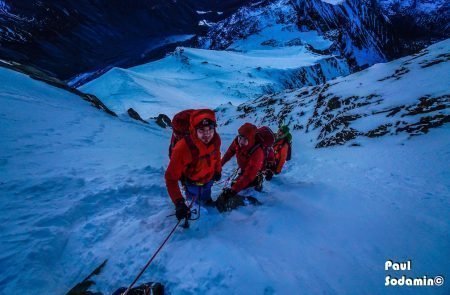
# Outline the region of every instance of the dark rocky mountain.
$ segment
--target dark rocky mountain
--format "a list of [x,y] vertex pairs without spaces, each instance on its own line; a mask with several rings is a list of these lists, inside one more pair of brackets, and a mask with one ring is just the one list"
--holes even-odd
[[398,38],[400,47],[400,54],[405,55],[419,50],[434,42],[450,37],[450,1],[446,0],[379,0],[379,5],[384,13],[388,18],[392,28],[394,35]]
[[[432,43],[449,37],[449,6],[448,1],[442,0],[435,1],[425,0],[407,1],[385,0],[346,0],[340,1],[304,0],[282,0],[270,1],[266,0],[252,5],[245,6],[233,15],[213,26],[205,36],[199,36],[196,41],[197,46],[205,48],[218,49],[224,49],[237,40],[246,38],[273,24],[269,20],[283,24],[295,23],[300,30],[304,31],[315,30],[334,42],[329,51],[324,53],[332,53],[346,58],[355,71],[378,62],[385,62],[417,51]],[[338,4],[331,4],[327,2],[333,2]]]
[[375,63],[386,61],[415,52],[432,43],[449,37],[449,2],[444,0],[346,0],[334,5],[322,0],[229,0],[225,1],[189,0],[153,0],[149,1],[139,0],[122,1],[118,0],[84,0],[80,1],[64,0],[57,1],[45,0],[15,1],[11,0],[0,0],[0,58],[35,67],[58,79],[71,82],[71,86],[78,86],[115,66],[125,68],[160,58],[180,45],[217,49],[226,49],[231,42],[245,38],[267,26],[267,19],[280,23],[294,23],[302,30],[316,30],[334,42],[327,52],[346,58],[355,71]]
[[98,71],[103,72],[113,66],[126,67],[142,63],[162,56],[190,37],[185,35],[193,35],[204,31],[204,27],[198,24],[204,19],[209,23],[216,22],[228,16],[242,5],[252,1],[248,0],[209,1],[205,0],[186,0],[182,1],[154,0],[149,1],[139,0],[124,1],[120,0],[83,0],[79,1],[67,0],[33,0],[27,1],[1,0],[0,5],[0,58],[34,66],[62,80],[68,80],[79,74]]

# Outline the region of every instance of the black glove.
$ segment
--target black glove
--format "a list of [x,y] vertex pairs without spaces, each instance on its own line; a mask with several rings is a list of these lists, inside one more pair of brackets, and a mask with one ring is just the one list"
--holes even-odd
[[238,197],[236,192],[230,188],[225,188],[222,192],[216,201],[216,206],[217,210],[222,213],[223,212],[230,211],[238,207],[239,206],[244,206],[244,202],[241,197]]
[[273,171],[269,169],[265,171],[265,178],[268,182],[269,181],[273,178],[273,174],[275,173],[271,172]]
[[241,199],[236,197],[237,193],[230,188],[225,188],[217,199],[216,202],[216,207],[220,213],[221,212],[229,211],[232,209],[238,207],[231,204],[230,205],[230,201],[234,199]]
[[226,198],[224,199],[228,199],[237,195],[237,192],[236,192],[230,188],[227,188],[223,189],[222,195]]
[[215,173],[214,177],[214,181],[219,181],[221,179],[222,175],[222,173],[220,172],[216,172],[218,173]]
[[189,219],[191,216],[190,210],[185,203],[183,199],[181,199],[177,202],[176,207],[176,216],[178,220],[181,220],[187,218]]

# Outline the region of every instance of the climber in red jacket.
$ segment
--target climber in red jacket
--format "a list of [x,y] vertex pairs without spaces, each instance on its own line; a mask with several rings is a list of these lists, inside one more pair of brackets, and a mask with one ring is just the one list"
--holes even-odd
[[220,148],[221,140],[215,129],[216,125],[216,119],[213,110],[203,109],[201,110],[194,110],[190,113],[189,124],[189,134],[176,143],[172,150],[168,167],[165,174],[166,185],[169,194],[176,207],[176,215],[179,220],[189,217],[190,212],[181,193],[178,181],[182,181],[185,188],[187,198],[205,204],[212,203],[211,194],[211,188],[214,180],[218,181],[221,177],[221,159]]
[[256,136],[257,127],[250,123],[246,123],[237,130],[239,134],[230,146],[221,161],[223,167],[235,154],[236,156],[237,162],[241,172],[239,176],[231,188],[226,190],[227,196],[233,196],[242,190],[254,184],[257,184],[257,177],[264,164],[264,150],[258,145],[256,143],[255,134]]

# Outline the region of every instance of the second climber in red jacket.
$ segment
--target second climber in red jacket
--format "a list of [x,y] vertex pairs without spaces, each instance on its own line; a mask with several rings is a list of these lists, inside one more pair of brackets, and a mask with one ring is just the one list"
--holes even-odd
[[221,159],[220,148],[221,140],[215,129],[216,125],[216,120],[214,112],[210,109],[194,110],[190,116],[190,134],[176,143],[172,151],[169,164],[165,174],[166,185],[169,195],[176,207],[176,215],[179,220],[190,217],[190,210],[186,204],[181,192],[179,185],[179,181],[181,181],[185,189],[187,199],[207,205],[212,203],[211,194],[211,188],[215,180],[218,181],[221,177]]
[[264,163],[264,152],[261,146],[256,144],[256,137],[257,127],[250,123],[246,123],[238,129],[238,135],[226,152],[221,162],[223,167],[233,156],[236,156],[238,165],[241,171],[238,177],[230,189],[226,189],[225,194],[229,197],[233,197],[242,190],[256,184],[258,188],[258,177],[260,177],[259,173],[263,167]]

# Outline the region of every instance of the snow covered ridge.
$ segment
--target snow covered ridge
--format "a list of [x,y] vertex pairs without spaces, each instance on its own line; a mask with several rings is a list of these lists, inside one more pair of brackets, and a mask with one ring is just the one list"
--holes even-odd
[[199,47],[213,49],[226,49],[233,43],[252,35],[258,33],[267,27],[277,24],[282,25],[290,25],[295,21],[296,15],[289,0],[278,0],[276,1],[262,1],[242,8],[232,15],[224,20],[219,22],[208,31],[207,36],[200,36],[197,41]]
[[[328,55],[315,53],[309,49],[307,42],[319,47],[326,47],[327,41],[313,33],[303,34],[298,33],[287,34],[287,39],[278,39],[289,45],[281,47],[265,46],[258,44],[264,39],[257,39],[255,43],[245,42],[234,44],[236,50],[220,51],[178,47],[171,55],[160,60],[128,69],[115,68],[98,78],[80,87],[82,91],[95,94],[113,111],[120,114],[131,108],[137,111],[144,119],[162,113],[171,116],[183,108],[202,107],[214,108],[224,103],[230,102],[238,104],[265,94],[278,92],[290,88],[323,83],[330,79],[350,73],[349,67],[344,60]],[[304,41],[296,39],[301,36]],[[245,51],[240,50],[245,46]]]
[[62,89],[72,94],[74,94],[88,102],[93,106],[97,108],[102,110],[108,114],[113,116],[117,116],[114,112],[109,109],[103,102],[94,95],[90,94],[84,93],[76,89],[69,86],[65,83],[56,78],[52,77],[48,75],[44,72],[38,69],[31,66],[26,66],[16,62],[7,61],[0,59],[0,68],[4,67],[24,74],[35,80],[41,81],[52,86]]
[[358,145],[358,137],[375,137],[405,133],[411,136],[427,133],[431,129],[450,122],[450,62],[450,39],[428,47],[417,54],[388,63],[375,65],[365,70],[343,78],[339,78],[318,86],[305,88],[274,95],[267,95],[250,102],[238,106],[235,113],[231,111],[232,106],[225,106],[219,109],[226,124],[237,119],[250,119],[260,124],[269,124],[275,127],[282,122],[290,124],[293,129],[308,133],[313,133],[316,147],[322,147],[345,144],[351,140],[353,145]]

